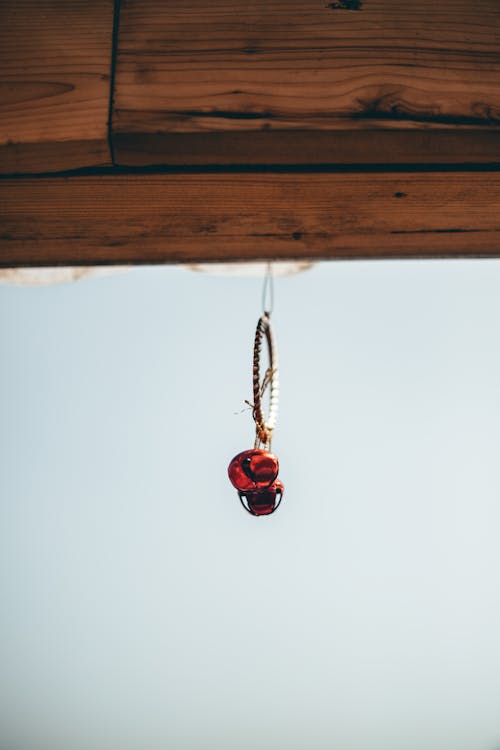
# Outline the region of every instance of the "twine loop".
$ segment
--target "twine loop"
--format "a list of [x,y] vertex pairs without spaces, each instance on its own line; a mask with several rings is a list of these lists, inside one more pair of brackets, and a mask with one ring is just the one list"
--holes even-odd
[[[256,426],[255,448],[262,447],[267,450],[271,449],[272,434],[276,424],[278,411],[279,393],[278,362],[276,344],[270,321],[270,313],[265,311],[258,321],[255,336],[253,362],[253,416]],[[267,341],[269,365],[261,382],[260,363],[263,337]],[[269,413],[266,421],[263,410],[262,401],[265,392],[268,386],[270,390],[269,399]]]

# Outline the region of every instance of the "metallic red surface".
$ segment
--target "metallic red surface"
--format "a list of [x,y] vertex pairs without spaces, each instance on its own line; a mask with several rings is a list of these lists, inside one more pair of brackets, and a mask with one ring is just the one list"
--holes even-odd
[[239,496],[248,511],[253,515],[258,516],[271,514],[278,506],[281,501],[282,496],[284,492],[284,485],[280,480],[276,480],[271,486],[257,491],[240,492]]
[[278,458],[268,451],[260,449],[252,449],[241,452],[233,458],[229,465],[228,470],[229,479],[235,488],[241,492],[254,491],[260,490],[270,486],[277,478],[279,467]]

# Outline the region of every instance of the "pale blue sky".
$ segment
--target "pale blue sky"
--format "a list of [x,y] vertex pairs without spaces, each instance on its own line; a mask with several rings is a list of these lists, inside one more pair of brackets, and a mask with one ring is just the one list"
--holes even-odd
[[337,262],[276,282],[274,322],[280,355],[281,407],[274,445],[287,493],[276,515],[256,520],[243,511],[226,475],[228,459],[254,442],[251,414],[234,414],[251,395],[251,346],[260,308],[261,280],[210,277],[177,268],[142,268],[121,275],[44,288],[0,287],[0,602],[0,750],[445,750],[496,750],[500,741],[500,261]]

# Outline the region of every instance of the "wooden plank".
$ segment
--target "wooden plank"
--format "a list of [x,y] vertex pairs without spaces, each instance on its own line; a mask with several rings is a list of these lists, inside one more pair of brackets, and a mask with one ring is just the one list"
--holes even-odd
[[343,163],[431,163],[500,162],[500,3],[496,0],[421,0],[417,3],[406,0],[319,0],[193,0],[187,4],[170,0],[127,0],[122,7],[117,57],[113,142],[118,164]]
[[3,0],[0,4],[0,173],[11,173],[53,171],[89,166],[110,164],[107,123],[109,114],[110,81],[114,6],[113,0]]
[[0,266],[210,262],[267,259],[294,259],[500,256],[500,173],[431,173],[421,174],[398,173],[244,174],[193,174],[119,175],[10,179],[0,180]]

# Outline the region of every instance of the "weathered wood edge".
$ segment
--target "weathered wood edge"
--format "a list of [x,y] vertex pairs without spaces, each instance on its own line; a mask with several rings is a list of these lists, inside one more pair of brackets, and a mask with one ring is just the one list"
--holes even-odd
[[410,173],[377,173],[293,174],[145,174],[0,179],[0,267],[71,265],[185,263],[196,262],[232,262],[249,260],[465,257],[500,257],[500,172]]

